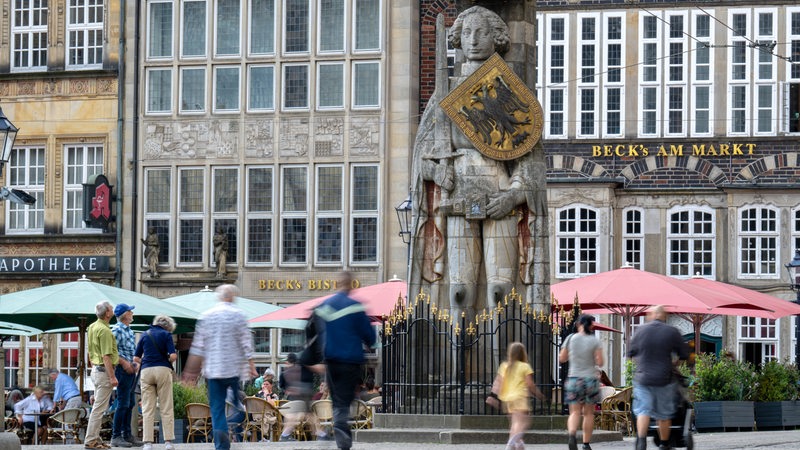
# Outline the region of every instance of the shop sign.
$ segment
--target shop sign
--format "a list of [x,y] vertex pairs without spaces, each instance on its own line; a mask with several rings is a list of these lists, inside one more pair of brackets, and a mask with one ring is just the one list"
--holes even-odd
[[103,272],[109,270],[110,256],[63,256],[41,257],[30,256],[32,257],[0,257],[0,273],[54,273],[61,272],[65,273],[74,272]]

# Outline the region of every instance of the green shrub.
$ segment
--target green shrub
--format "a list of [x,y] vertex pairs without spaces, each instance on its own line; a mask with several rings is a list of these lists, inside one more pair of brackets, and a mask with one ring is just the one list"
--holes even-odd
[[695,401],[748,401],[754,399],[757,376],[752,364],[727,357],[720,358],[714,354],[698,354],[695,368],[695,374],[694,395]]
[[199,384],[192,386],[183,384],[178,382],[173,382],[173,397],[174,417],[177,419],[185,419],[186,415],[185,406],[190,403],[201,403],[208,404],[208,397],[206,387],[204,384]]
[[624,374],[624,386],[628,387],[633,386],[633,379],[636,369],[636,365],[634,359],[628,359],[625,361]]
[[781,362],[775,360],[771,360],[762,366],[758,374],[757,384],[755,398],[756,401],[765,402],[791,400],[796,400],[798,397],[798,382],[800,378],[796,366],[787,361]]

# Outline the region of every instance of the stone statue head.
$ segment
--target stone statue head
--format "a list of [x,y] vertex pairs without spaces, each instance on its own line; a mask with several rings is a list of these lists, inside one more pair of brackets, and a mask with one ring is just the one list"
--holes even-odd
[[458,15],[448,33],[448,41],[455,48],[463,49],[468,60],[486,60],[494,51],[502,55],[508,50],[510,39],[507,25],[496,13],[482,6],[474,6],[465,10]]

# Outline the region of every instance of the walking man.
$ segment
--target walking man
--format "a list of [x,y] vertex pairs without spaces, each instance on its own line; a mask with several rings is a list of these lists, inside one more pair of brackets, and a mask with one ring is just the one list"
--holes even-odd
[[88,420],[88,424],[85,436],[85,449],[107,449],[111,447],[100,439],[100,432],[103,416],[108,408],[110,397],[114,387],[118,386],[118,381],[115,375],[115,368],[119,361],[118,349],[116,341],[109,325],[110,320],[114,313],[112,305],[107,301],[101,301],[96,306],[96,315],[98,320],[89,325],[87,332],[87,344],[90,362],[92,363],[91,379],[95,387],[95,400]]
[[216,450],[230,450],[230,441],[226,416],[226,396],[229,388],[233,390],[234,398],[238,397],[240,378],[248,380],[257,376],[253,358],[253,344],[246,317],[233,303],[240,290],[234,285],[227,284],[219,286],[216,290],[219,300],[218,304],[201,315],[198,320],[192,345],[184,372],[184,378],[194,380],[198,376],[201,366],[208,385],[209,406],[211,410],[214,446]]
[[128,448],[134,446],[142,446],[142,442],[131,433],[132,408],[136,404],[134,389],[139,365],[133,360],[135,348],[135,336],[129,325],[133,322],[133,309],[136,307],[121,303],[113,309],[118,322],[110,328],[116,340],[119,356],[119,363],[115,370],[115,375],[118,381],[117,392],[117,407],[114,415],[111,444],[114,447],[121,447]]
[[673,370],[677,361],[673,362],[673,355],[677,355],[677,360],[686,360],[689,355],[688,348],[677,328],[666,324],[667,314],[662,306],[654,306],[647,313],[648,323],[638,328],[630,341],[628,357],[633,358],[636,364],[633,395],[633,411],[637,418],[637,431],[636,450],[645,450],[647,446],[647,435],[651,417],[657,421],[660,443],[659,450],[671,449],[669,443],[671,420],[677,409],[677,382],[673,376]]
[[54,388],[53,401],[61,410],[66,409],[80,408],[82,404],[82,400],[78,388],[73,379],[66,374],[62,373],[56,369],[52,369],[48,373],[50,378],[54,383]]
[[321,304],[316,310],[316,314],[324,323],[324,359],[327,366],[327,380],[331,394],[334,418],[334,434],[338,449],[349,450],[352,445],[352,438],[348,421],[351,404],[355,397],[355,391],[361,380],[362,366],[365,361],[363,345],[373,346],[376,340],[376,333],[371,326],[363,305],[349,296],[353,280],[350,272],[342,272],[339,281],[339,292]]

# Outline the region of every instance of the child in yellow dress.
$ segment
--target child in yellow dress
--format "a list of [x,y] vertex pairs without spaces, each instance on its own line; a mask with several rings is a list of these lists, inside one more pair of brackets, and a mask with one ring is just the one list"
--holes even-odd
[[529,364],[526,351],[522,343],[514,342],[509,345],[507,360],[501,364],[493,384],[492,393],[486,403],[492,404],[494,399],[502,400],[504,409],[511,417],[509,439],[505,450],[517,450],[524,449],[523,436],[529,425],[530,402],[528,398],[532,395],[545,402],[545,397],[538,388],[533,380],[533,370]]

